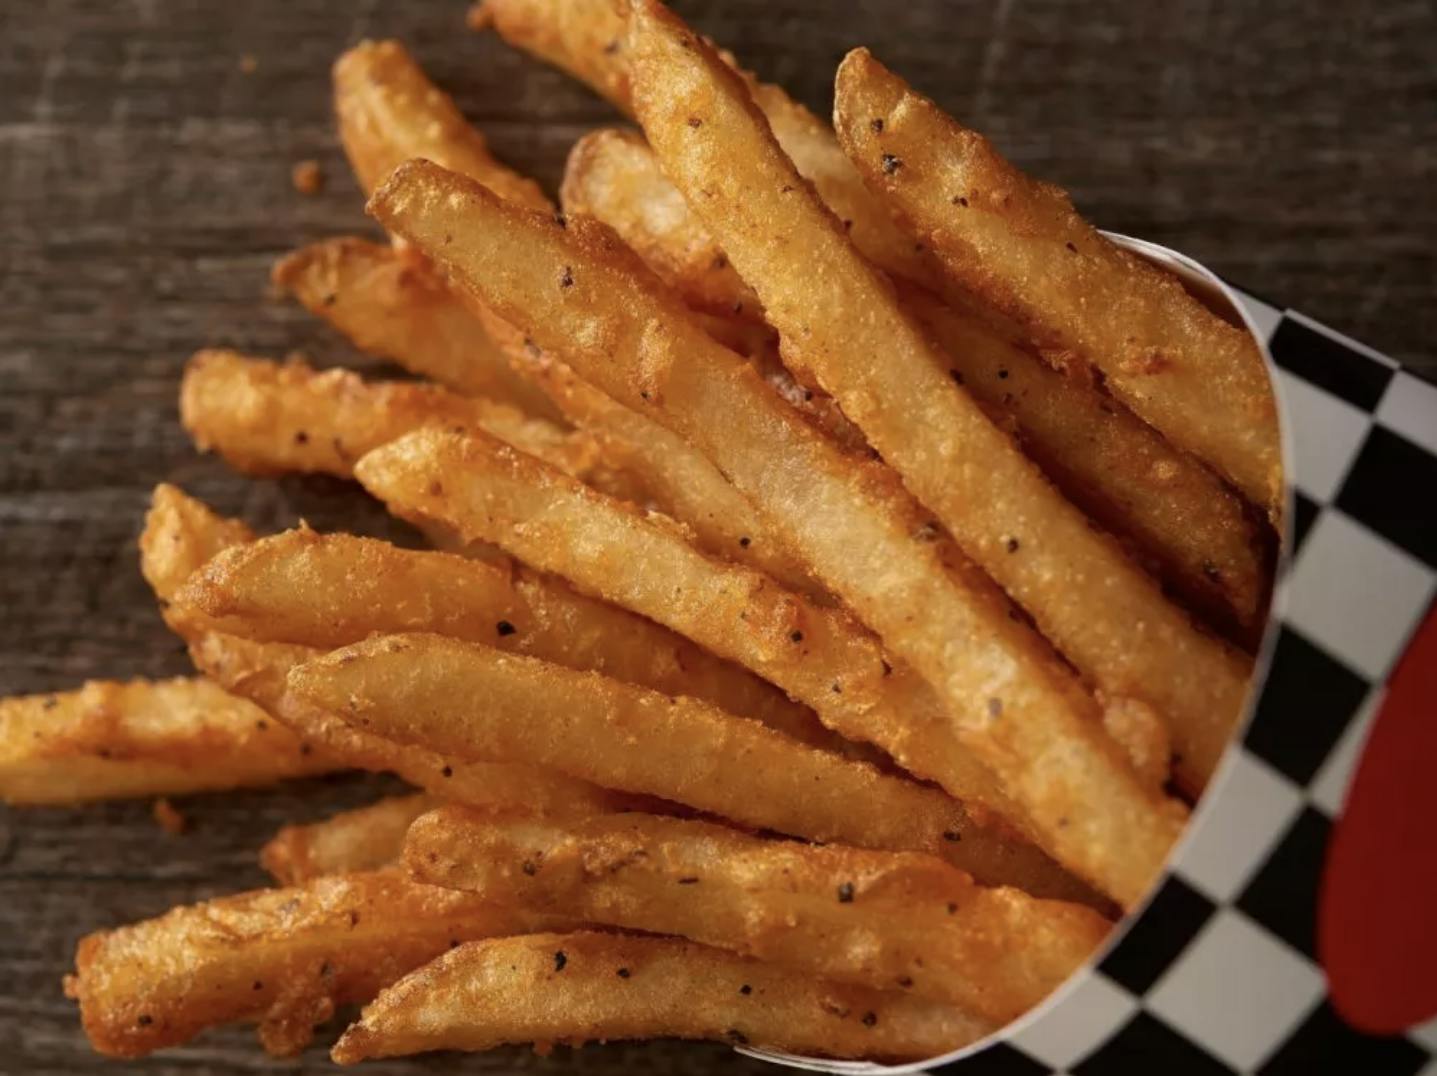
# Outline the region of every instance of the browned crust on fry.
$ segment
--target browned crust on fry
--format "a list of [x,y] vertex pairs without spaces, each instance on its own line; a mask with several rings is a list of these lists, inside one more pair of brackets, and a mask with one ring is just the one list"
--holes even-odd
[[956,376],[999,426],[1011,425],[1022,447],[1070,499],[1103,526],[1134,541],[1136,555],[1152,565],[1158,576],[1213,622],[1252,650],[1265,622],[1272,550],[1270,529],[1254,519],[1245,501],[1200,462],[1176,449],[1119,402],[1092,385],[1053,370],[1026,349],[1020,329],[975,306],[946,307],[925,292],[910,288],[902,292],[904,305],[936,339]]
[[187,363],[180,394],[181,421],[200,449],[217,451],[236,470],[259,476],[298,472],[351,477],[354,462],[364,453],[415,428],[430,424],[481,428],[519,444],[571,473],[587,475],[600,468],[602,451],[589,435],[564,431],[500,402],[458,395],[435,385],[404,382],[367,382],[351,371],[340,369],[317,371],[297,360],[277,363],[224,350],[201,350]]
[[[838,144],[830,124],[793,99],[780,86],[761,82],[724,50],[720,57],[741,76],[786,153],[844,224],[855,244],[874,262],[889,271],[914,280],[925,280],[932,271],[927,253],[896,225],[891,210],[871,193]],[[628,115],[634,115],[633,88],[623,6],[608,0],[485,0],[470,10],[471,26],[495,29],[508,43],[558,67],[591,87]]]
[[331,1056],[341,1064],[441,1049],[484,1050],[508,1043],[579,1044],[588,1041],[675,1037],[749,1044],[813,1055],[882,1060],[914,1060],[935,1057],[978,1039],[990,1026],[954,1009],[891,993],[826,982],[677,939],[591,933],[526,935],[462,946],[386,990],[336,1044]]
[[[655,286],[609,229],[578,217],[562,229],[550,219],[500,203],[479,186],[422,161],[404,165],[370,203],[370,212],[443,263],[455,285],[478,295],[543,346],[561,350],[566,361],[624,403],[694,440],[815,564],[821,560],[823,577],[881,637],[946,695],[953,733],[989,761],[1023,763],[1009,792],[1040,816],[1049,850],[1070,867],[1128,903],[1140,899],[1181,826],[1182,812],[1136,784],[1115,744],[1091,732],[1098,713],[1031,630],[1014,618],[989,584],[961,560],[942,560],[931,530],[913,527],[913,509],[891,472],[879,467],[861,468],[815,433],[770,391],[741,359],[714,343],[671,296]],[[1038,718],[1050,719],[1064,734],[1038,733]],[[443,244],[462,225],[463,243]],[[574,284],[562,288],[566,266]],[[924,609],[922,621],[905,611]],[[504,274],[486,272],[502,262]]]
[[203,679],[181,678],[164,681],[90,681],[77,691],[0,699],[0,797],[10,804],[59,804],[125,797],[142,797],[252,787],[338,768],[336,760],[307,751],[296,736],[261,709]]
[[[401,549],[379,540],[346,535],[321,535],[302,527],[219,554],[174,597],[174,614],[191,622],[194,630],[232,633],[261,641],[329,648],[351,643],[377,632],[430,631],[552,661],[571,668],[598,671],[624,681],[672,694],[693,696],[762,721],[806,741],[837,749],[843,743],[820,726],[811,711],[753,674],[641,616],[576,592],[563,579],[438,552]],[[433,475],[423,478],[425,496],[441,496],[447,482],[462,481],[462,476]],[[394,490],[396,514],[421,522]]]
[[698,540],[710,553],[758,568],[796,590],[822,599],[827,592],[814,579],[778,532],[746,496],[734,487],[706,456],[668,428],[623,403],[576,375],[571,368],[509,326],[503,333],[495,332],[512,358],[548,394],[575,425],[603,438],[606,449],[624,469],[640,475],[655,507],[690,527]]
[[[891,284],[854,250],[838,222],[789,162],[737,76],[659,4],[644,2],[636,4],[629,43],[637,110],[661,163],[765,302],[769,320],[780,332],[785,361],[808,371],[830,392],[912,491],[974,561],[1032,615],[1038,627],[1091,684],[1111,698],[1133,697],[1146,702],[1167,719],[1185,783],[1197,792],[1211,775],[1243,710],[1252,662],[1198,628],[1124,552],[1119,544],[1074,507],[948,374],[941,351],[899,303]],[[1074,745],[1086,740],[1097,758],[1092,725],[1069,724],[1064,740]],[[821,288],[809,288],[797,271],[808,271],[824,281]],[[1110,784],[1133,780],[1110,767],[1103,780]],[[684,117],[702,117],[696,129]]]
[[[1270,532],[1250,517],[1246,503],[1201,463],[1180,452],[1118,402],[1080,378],[1063,376],[1029,352],[1021,330],[973,302],[948,309],[925,291],[910,285],[899,289],[904,309],[920,320],[944,351],[945,371],[968,390],[996,423],[1014,432],[1023,448],[1076,504],[1104,526],[1136,542],[1135,552],[1215,624],[1253,648],[1265,622]],[[694,305],[716,309],[755,306],[757,300],[662,171],[648,146],[633,132],[609,129],[585,135],[570,153],[564,188],[565,203],[611,225],[656,273]],[[778,392],[845,448],[863,449],[867,442],[823,389],[798,381],[771,349],[749,355]]]
[[517,763],[477,761],[395,742],[350,726],[334,715],[287,694],[284,681],[291,668],[321,655],[322,651],[286,644],[260,643],[216,632],[199,633],[188,639],[190,656],[197,668],[235,694],[249,698],[303,738],[352,767],[378,772],[393,772],[415,786],[447,800],[478,805],[505,805],[539,814],[668,809],[653,798],[622,794],[545,768]]
[[[307,662],[288,673],[288,696],[332,715],[365,733],[470,759],[500,759],[551,768],[612,789],[664,798],[756,828],[870,848],[923,851],[959,862],[974,859],[960,847],[979,832],[963,806],[942,792],[798,742],[753,720],[733,715],[693,698],[674,698],[606,678],[434,635],[377,636]],[[999,881],[1006,861],[1019,861],[1017,851],[989,841],[987,867]],[[454,699],[476,700],[456,709]]]
[[251,541],[255,535],[241,520],[222,518],[207,506],[170,484],[162,483],[155,487],[139,540],[141,572],[164,608],[185,581],[200,567],[221,550]]
[[[571,579],[583,590],[669,627],[714,653],[741,664],[811,707],[835,733],[883,747],[920,776],[936,780],[978,813],[990,810],[1023,823],[1021,814],[980,764],[932,733],[943,720],[942,702],[913,672],[890,662],[879,641],[843,611],[819,606],[761,573],[703,555],[669,522],[598,494],[493,439],[434,430],[418,432],[368,455],[356,469],[364,485],[403,519],[435,519],[472,541],[492,542],[535,568]],[[843,741],[815,735],[807,726],[766,722],[807,743],[842,748]],[[745,716],[763,716],[712,698],[719,706]]]
[[367,1001],[383,987],[457,944],[475,938],[532,929],[556,918],[493,908],[470,895],[414,883],[395,871],[322,878],[299,888],[260,890],[173,909],[159,918],[85,936],[76,949],[76,973],[66,979],[66,994],[79,1002],[85,1031],[94,1049],[109,1056],[134,1058],[187,1041],[206,1028],[240,1020],[259,1020],[261,1037],[272,1053],[297,1054],[337,1005]]
[[564,70],[589,86],[624,112],[629,111],[629,79],[622,57],[625,20],[618,6],[608,0],[483,0],[471,8],[467,19],[472,30],[493,29],[508,43]]
[[535,909],[555,909],[616,927],[681,936],[826,978],[882,989],[896,989],[953,1005],[1002,1025],[1036,1004],[1085,961],[1107,933],[1109,923],[1089,908],[1035,899],[1017,889],[977,887],[970,876],[935,857],[771,840],[710,823],[633,814],[598,816],[559,825],[465,808],[442,808],[415,821],[405,844],[405,861],[414,876],[426,882],[463,889],[499,903]]
[[346,51],[333,66],[334,100],[341,141],[364,191],[372,192],[395,167],[409,158],[427,158],[470,176],[506,199],[537,209],[552,209],[552,204],[537,184],[495,160],[482,134],[465,120],[451,99],[431,82],[401,43],[390,40],[378,42],[364,41]]
[[405,833],[414,819],[443,802],[436,796],[420,795],[388,797],[363,807],[337,813],[314,823],[284,826],[260,849],[260,865],[281,885],[301,885],[323,876],[378,869],[396,863],[402,851]]
[[1102,370],[1107,388],[1176,444],[1224,472],[1252,501],[1277,514],[1282,485],[1275,400],[1259,349],[1246,329],[1228,324],[1187,293],[1175,277],[1111,243],[1078,216],[1063,190],[1030,178],[1000,156],[985,138],[961,126],[860,48],[847,55],[837,74],[835,115],[840,141],[872,189],[883,194],[905,217],[912,234],[936,254],[946,289],[976,294],[1022,324],[1026,332],[1057,359]]
[[678,290],[692,306],[715,314],[761,318],[762,308],[757,297],[738,275],[717,244],[689,212],[681,194],[666,180],[640,134],[630,130],[610,128],[593,131],[576,142],[569,154],[560,195],[566,213],[591,215],[611,225],[656,274]]
[[315,243],[284,255],[272,268],[271,281],[331,325],[367,354],[394,361],[406,369],[466,396],[483,396],[513,405],[528,414],[551,420],[561,417],[546,396],[513,370],[501,349],[492,341],[477,318],[457,300],[426,261],[412,252],[354,237],[340,237]]

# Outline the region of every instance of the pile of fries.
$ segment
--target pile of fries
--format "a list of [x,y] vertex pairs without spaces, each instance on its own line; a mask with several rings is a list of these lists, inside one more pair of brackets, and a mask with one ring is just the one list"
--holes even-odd
[[358,345],[419,375],[390,384],[212,350],[195,354],[180,386],[180,414],[195,442],[249,475],[320,472],[353,480],[432,540],[428,551],[304,527],[262,538],[168,485],[157,488],[140,543],[143,572],[201,678],[109,685],[0,703],[0,792],[14,804],[228,789],[341,769],[393,772],[417,791],[279,834],[259,854],[278,887],[220,898],[82,939],[67,986],[96,1050],[136,1058],[229,1021],[256,1021],[266,1050],[292,1055],[344,1004],[366,1005],[332,1049],[339,1063],[433,1050],[680,1035],[838,1058],[926,1060],[979,1040],[1036,1005],[1082,965],[1152,884],[1241,715],[1268,601],[1281,482],[1274,401],[1252,338],[1081,220],[1062,192],[1026,177],[860,48],[838,68],[834,126],[747,74],[654,0],[484,0],[471,21],[588,82],[642,128],[592,132],[573,148],[558,210],[536,183],[507,169],[397,42],[359,44],[333,68],[339,135],[391,245],[340,237],[289,254],[273,280]]

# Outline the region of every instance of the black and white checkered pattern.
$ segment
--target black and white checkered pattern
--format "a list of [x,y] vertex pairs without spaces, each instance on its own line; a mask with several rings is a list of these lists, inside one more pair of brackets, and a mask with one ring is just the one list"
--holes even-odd
[[1097,967],[1079,976],[1036,1014],[967,1057],[895,1069],[872,1065],[796,1062],[800,1067],[847,1073],[940,1072],[954,1076],[1099,1076],[1158,1073],[1168,1076],[1222,1076],[1230,1073],[1437,1076],[1437,1018],[1403,1037],[1371,1037],[1352,1030],[1332,1011],[1315,954],[1317,886],[1327,840],[1391,669],[1437,593],[1437,388],[1401,370],[1393,361],[1304,317],[1235,291],[1273,358],[1288,437],[1288,470],[1295,487],[1291,565],[1273,598],[1278,624],[1269,639],[1270,671],[1242,742],[1231,747],[1154,898]]
[[1239,293],[1249,315],[1268,341],[1290,438],[1289,468],[1295,487],[1293,562],[1275,600],[1279,618],[1266,684],[1242,743],[1232,747],[1165,880],[1147,909],[1108,955],[1047,1012],[974,1057],[927,1069],[960,1075],[1007,1074],[1241,1073],[1437,1076],[1437,1020],[1405,1037],[1376,1038],[1351,1030],[1332,1012],[1314,952],[1317,884],[1327,839],[1390,671],[1437,590],[1437,388],[1401,370],[1390,360],[1303,317]]

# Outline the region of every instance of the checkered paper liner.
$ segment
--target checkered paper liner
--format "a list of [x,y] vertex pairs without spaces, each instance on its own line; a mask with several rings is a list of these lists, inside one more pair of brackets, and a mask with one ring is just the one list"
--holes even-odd
[[[1299,314],[1222,283],[1206,269],[1164,248],[1114,235],[1115,241],[1172,268],[1201,290],[1217,290],[1234,302],[1270,356],[1284,426],[1290,528],[1247,724],[1233,743],[1147,906],[1127,919],[1096,964],[1076,976],[1035,1012],[986,1042],[941,1059],[899,1067],[808,1059],[744,1047],[739,1051],[795,1068],[842,1074],[943,1073],[947,1076],[1103,1076],[1156,1073],[1166,1076],[1225,1076],[1230,1073],[1437,1076],[1437,1017],[1403,1036],[1375,1037],[1353,1030],[1334,1012],[1316,956],[1317,889],[1327,842],[1391,672],[1437,589],[1437,390],[1377,352]],[[1427,508],[1412,509],[1413,496],[1428,498]]]

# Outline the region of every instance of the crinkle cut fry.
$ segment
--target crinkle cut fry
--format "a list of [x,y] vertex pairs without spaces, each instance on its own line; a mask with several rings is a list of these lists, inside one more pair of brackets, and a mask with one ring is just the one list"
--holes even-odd
[[395,984],[372,1003],[338,1041],[331,1055],[339,1064],[446,1049],[478,1051],[515,1043],[543,1044],[676,1037],[762,1046],[804,1054],[882,1060],[920,1060],[952,1051],[986,1034],[990,1026],[956,1010],[893,993],[829,983],[677,939],[584,932],[520,936],[461,946]]
[[914,510],[889,472],[847,459],[777,398],[742,359],[713,342],[601,224],[575,219],[562,228],[547,217],[504,205],[480,186],[426,162],[410,162],[370,202],[371,213],[443,264],[450,278],[624,403],[667,425],[699,446],[762,509],[827,584],[898,654],[929,680],[947,702],[953,735],[989,763],[1041,833],[1046,847],[1059,861],[1126,905],[1140,900],[1182,825],[1183,811],[1140,785],[1115,744],[1100,733],[1097,710],[1036,634],[1014,618],[986,580],[960,561],[946,566],[933,548],[931,531],[911,526]]

